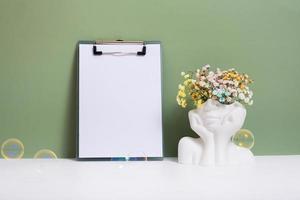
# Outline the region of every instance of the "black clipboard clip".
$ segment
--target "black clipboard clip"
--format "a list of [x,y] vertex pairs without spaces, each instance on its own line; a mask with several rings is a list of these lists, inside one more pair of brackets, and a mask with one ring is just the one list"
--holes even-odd
[[[95,41],[95,45],[93,47],[93,54],[96,55],[100,56],[101,55],[115,55],[119,56],[126,55],[130,55],[145,56],[146,54],[146,46],[144,41],[126,41],[122,40],[106,41],[98,40],[100,41]],[[119,44],[132,45],[142,45],[142,50],[137,52],[108,52],[98,51],[96,45],[121,45]]]

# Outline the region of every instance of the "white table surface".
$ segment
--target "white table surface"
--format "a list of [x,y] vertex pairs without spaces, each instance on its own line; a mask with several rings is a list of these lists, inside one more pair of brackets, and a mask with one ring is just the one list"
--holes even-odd
[[300,156],[258,156],[254,165],[248,166],[216,167],[212,168],[188,165],[182,165],[177,163],[175,158],[165,158],[164,161],[113,161],[78,161],[66,159],[48,160],[35,160],[31,159],[15,160],[0,160],[0,200],[41,200],[45,199],[50,200],[67,200],[114,199],[131,200],[138,199],[161,200],[165,199],[174,200],[178,199],[183,200],[194,199],[203,200],[208,199],[233,200],[237,199],[242,200],[254,199],[271,200],[300,200]]

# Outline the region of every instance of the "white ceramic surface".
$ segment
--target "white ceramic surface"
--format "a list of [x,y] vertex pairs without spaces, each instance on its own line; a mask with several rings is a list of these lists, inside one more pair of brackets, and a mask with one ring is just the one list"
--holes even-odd
[[231,138],[243,125],[246,115],[246,110],[243,105],[237,102],[229,105],[225,105],[210,99],[204,103],[203,107],[189,111],[189,119],[191,128],[199,135],[200,138],[184,137],[179,141],[178,150],[178,162],[184,164],[216,165],[238,164],[243,163],[252,162],[254,157],[251,151],[245,148],[239,147],[232,142]]
[[167,158],[162,161],[96,162],[78,162],[73,160],[61,159],[56,159],[52,160],[42,159],[4,160],[0,158],[0,199],[3,200],[242,200],[300,200],[300,194],[299,190],[300,180],[300,156],[260,156],[255,158],[256,162],[250,165],[205,167],[190,165],[184,165],[178,164],[176,158]]

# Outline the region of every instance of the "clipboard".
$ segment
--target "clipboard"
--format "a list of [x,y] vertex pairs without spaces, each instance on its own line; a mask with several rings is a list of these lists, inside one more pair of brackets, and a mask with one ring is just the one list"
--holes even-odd
[[160,42],[150,41],[82,41],[78,43],[78,64],[77,93],[77,160],[161,160],[163,156],[162,102],[161,53],[161,46]]

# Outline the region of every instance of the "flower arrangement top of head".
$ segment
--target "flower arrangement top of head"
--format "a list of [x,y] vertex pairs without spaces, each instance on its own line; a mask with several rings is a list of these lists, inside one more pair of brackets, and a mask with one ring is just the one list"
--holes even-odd
[[200,69],[198,69],[194,72],[182,72],[181,74],[184,80],[179,86],[178,91],[177,98],[178,105],[184,108],[191,102],[198,108],[202,107],[203,103],[210,99],[216,100],[222,104],[231,104],[237,101],[243,104],[249,105],[253,105],[252,95],[253,97],[253,92],[249,88],[249,84],[253,83],[253,80],[249,78],[247,74],[237,72],[235,69],[221,70],[218,67],[215,71],[211,70],[209,65],[205,65]]

